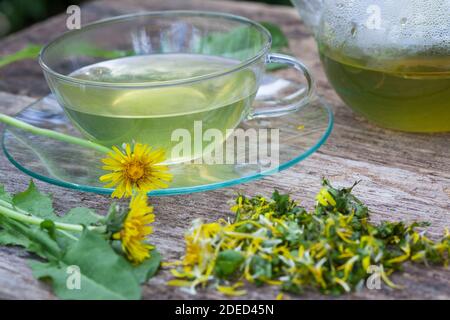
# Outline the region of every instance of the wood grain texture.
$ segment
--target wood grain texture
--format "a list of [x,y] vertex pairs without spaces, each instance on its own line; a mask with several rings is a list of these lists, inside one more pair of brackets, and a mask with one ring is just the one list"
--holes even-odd
[[[188,222],[199,217],[208,222],[229,215],[228,202],[238,190],[250,195],[259,194],[270,195],[274,188],[284,192],[290,192],[307,207],[312,207],[322,176],[330,178],[337,185],[350,185],[356,180],[362,181],[355,191],[372,209],[372,220],[376,222],[384,220],[429,221],[433,224],[429,230],[432,237],[438,238],[450,223],[450,134],[437,134],[431,135],[400,133],[379,128],[356,116],[341,102],[328,83],[321,67],[314,41],[300,21],[297,12],[292,8],[262,5],[257,3],[195,0],[146,1],[142,0],[88,2],[82,9],[83,21],[90,21],[103,17],[146,10],[189,9],[213,10],[238,14],[257,20],[271,21],[280,25],[289,38],[291,53],[301,59],[310,67],[317,80],[319,93],[332,104],[336,118],[335,128],[328,142],[315,154],[291,169],[255,182],[230,188],[189,195],[157,198],[153,199],[157,217],[153,240],[167,261],[179,258],[184,251],[183,236]],[[370,291],[366,290],[341,297],[346,299],[450,299],[450,270],[442,268],[428,268],[421,266],[407,266],[404,273],[393,275],[394,282],[404,285],[405,290],[391,290],[385,287],[381,290]],[[48,91],[37,62],[29,61],[14,64],[0,71],[0,90],[20,95],[0,93],[0,112],[13,114],[31,102],[36,97],[45,95]],[[0,248],[0,298],[35,299],[54,298],[46,285],[33,279],[26,264],[27,254],[16,248]],[[65,29],[64,16],[57,16],[0,41],[0,54],[16,51],[29,42],[46,43]],[[72,207],[83,205],[104,213],[109,200],[102,196],[71,191],[38,182],[40,189],[53,194],[58,212],[63,213]],[[193,298],[219,299],[224,297],[211,291],[203,291],[194,297],[164,284],[170,277],[167,270],[163,270],[142,289],[146,299],[189,299]],[[16,169],[1,154],[0,159],[0,182],[6,184],[9,191],[13,192],[25,189],[29,178]],[[273,288],[250,288],[247,298],[256,299],[273,299],[278,292]],[[311,291],[299,298],[306,299],[323,299],[328,298]],[[282,70],[280,74],[290,78],[295,77],[289,70]]]

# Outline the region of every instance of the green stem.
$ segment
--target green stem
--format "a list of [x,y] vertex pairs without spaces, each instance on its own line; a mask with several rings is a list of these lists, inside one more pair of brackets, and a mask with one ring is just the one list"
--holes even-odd
[[0,68],[10,64],[14,62],[26,59],[33,59],[37,58],[42,47],[43,46],[37,45],[30,45],[14,53],[0,57]]
[[[0,205],[0,214],[6,217],[22,222],[30,224],[39,225],[46,220],[31,215],[19,212],[11,208]],[[74,232],[83,232],[84,226],[77,224],[70,224],[66,223],[54,222],[56,229]],[[105,227],[89,226],[91,227],[87,227],[89,230],[101,233],[107,232],[106,231]]]
[[21,208],[16,208],[10,203],[4,200],[0,199],[0,206],[6,207],[10,209],[13,209],[18,212],[28,216],[32,216],[33,215],[29,213],[24,210],[20,209]]
[[23,130],[39,135],[48,137],[57,140],[70,143],[75,144],[95,150],[103,153],[107,153],[112,150],[108,148],[90,141],[75,137],[58,132],[52,130],[40,128],[29,124],[15,118],[2,114],[0,114],[0,121]]
[[67,232],[63,230],[57,229],[58,232],[70,239],[76,241],[80,240],[79,239],[68,232]]

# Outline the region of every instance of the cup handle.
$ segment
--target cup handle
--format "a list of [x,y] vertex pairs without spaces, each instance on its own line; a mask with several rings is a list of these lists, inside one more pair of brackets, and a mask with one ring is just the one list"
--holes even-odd
[[273,117],[279,116],[296,111],[311,101],[315,90],[315,85],[313,77],[306,66],[298,60],[290,56],[282,54],[272,53],[267,55],[265,63],[267,64],[274,63],[284,64],[295,69],[301,73],[302,73],[305,78],[307,83],[307,87],[299,89],[298,91],[280,100],[273,100],[266,102],[273,105],[281,104],[284,106],[265,108],[259,108],[255,110],[249,115],[249,119]]

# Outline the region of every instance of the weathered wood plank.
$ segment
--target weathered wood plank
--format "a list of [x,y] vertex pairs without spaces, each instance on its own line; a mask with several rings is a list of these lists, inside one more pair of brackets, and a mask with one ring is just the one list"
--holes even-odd
[[[254,19],[271,21],[279,24],[289,37],[293,54],[306,62],[311,68],[318,81],[318,91],[330,101],[336,114],[336,126],[330,140],[313,156],[293,168],[272,177],[241,186],[197,194],[153,199],[157,216],[153,240],[167,260],[178,259],[183,251],[183,235],[187,222],[199,217],[209,221],[229,215],[227,200],[232,198],[237,189],[249,194],[261,193],[268,196],[275,187],[283,192],[290,192],[306,206],[311,207],[323,175],[340,185],[348,185],[357,180],[363,180],[355,191],[372,209],[374,222],[388,219],[409,221],[423,220],[432,221],[431,236],[437,238],[450,223],[450,134],[422,135],[395,132],[378,128],[357,117],[343,104],[330,87],[321,67],[314,41],[300,22],[294,9],[242,2],[191,0],[152,1],[136,0],[119,1],[97,1],[84,5],[82,13],[86,22],[99,18],[142,10],[191,9],[213,10],[240,14]],[[405,273],[394,275],[393,280],[407,287],[401,291],[384,289],[379,291],[366,290],[343,298],[386,299],[450,299],[450,273],[449,269],[408,266]],[[25,263],[26,256],[20,249],[0,248],[0,298],[52,298],[46,286],[32,279],[31,274]],[[30,61],[18,63],[0,71],[0,90],[34,96],[40,96],[49,92],[36,63]],[[64,16],[58,16],[0,41],[0,54],[17,50],[27,42],[44,43],[65,29]],[[91,207],[104,213],[109,201],[106,197],[70,191],[38,182],[40,188],[54,195],[57,210],[62,213],[72,207],[81,205]],[[164,270],[144,288],[144,297],[149,299],[194,298],[164,284],[171,276]],[[1,154],[0,159],[0,182],[6,184],[9,191],[23,190],[28,182],[28,177],[18,171]],[[34,99],[28,97],[0,93],[0,111],[12,115]],[[272,288],[250,290],[249,298],[256,299],[273,298],[278,293]],[[202,292],[197,297],[207,299],[222,298],[218,293]],[[311,299],[324,299],[320,294],[309,292],[302,298]],[[280,71],[288,77],[295,76],[289,71]]]
[[25,258],[19,256],[22,252],[13,248],[2,248],[0,251],[0,274],[1,288],[0,299],[53,299],[55,298],[49,289],[48,285],[33,278],[31,271],[27,266]]
[[[207,222],[229,215],[227,199],[231,199],[237,190],[253,195],[260,193],[268,196],[274,187],[283,192],[290,192],[306,206],[310,208],[313,204],[314,195],[318,191],[322,174],[329,177],[338,185],[348,185],[358,179],[363,180],[355,191],[373,210],[373,220],[403,220],[408,221],[425,220],[432,222],[430,233],[435,238],[442,234],[444,227],[450,224],[449,194],[441,187],[450,183],[449,178],[426,175],[399,168],[393,168],[322,154],[317,154],[289,170],[250,184],[192,195],[155,198],[153,202],[157,216],[153,241],[167,260],[178,259],[183,252],[183,234],[186,229],[186,222],[201,217]],[[385,288],[380,291],[364,291],[344,298],[450,298],[450,271],[442,268],[421,268],[414,266],[406,268],[406,273],[394,277],[395,281],[406,286],[406,290],[394,291]],[[11,298],[46,298],[50,296],[46,287],[34,281],[25,264],[24,257],[16,257],[20,251],[7,248],[0,248],[0,297]],[[58,211],[62,213],[69,208],[80,205],[92,207],[104,214],[109,201],[106,197],[70,191],[37,182],[41,189],[54,195]],[[164,284],[170,277],[167,271],[163,271],[144,288],[144,296],[149,299],[194,298],[187,294]],[[0,161],[1,183],[5,183],[10,191],[24,190],[29,178],[16,170],[2,155]],[[0,101],[9,101],[8,105],[0,102],[0,111],[5,112],[4,106],[11,111],[11,101],[17,100],[16,106],[19,107],[30,102],[30,98],[0,94]],[[278,294],[274,288],[265,288],[261,290],[251,290],[248,297],[253,299],[272,298]],[[221,298],[220,294],[209,292],[200,292],[199,298]],[[315,293],[309,293],[301,298],[325,298]],[[26,296],[14,288],[31,287]]]

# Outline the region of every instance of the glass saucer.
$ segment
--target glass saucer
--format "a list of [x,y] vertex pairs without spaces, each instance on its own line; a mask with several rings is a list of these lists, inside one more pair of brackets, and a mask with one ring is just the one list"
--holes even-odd
[[[323,99],[317,98],[312,102],[295,112],[276,117],[248,120],[241,123],[240,128],[246,129],[253,128],[257,130],[263,128],[279,129],[279,161],[276,167],[268,167],[266,163],[213,165],[185,163],[170,165],[170,171],[174,177],[169,188],[152,191],[149,195],[156,196],[182,194],[205,191],[234,185],[261,178],[288,168],[313,154],[327,139],[332,130],[333,122],[333,115],[330,108]],[[34,178],[56,185],[81,191],[103,194],[110,194],[113,190],[102,187],[98,177],[105,173],[101,168],[101,159],[105,155],[92,150],[33,134],[13,127],[5,126],[2,144],[4,152],[9,160],[19,169]],[[53,96],[49,95],[26,108],[15,117],[36,126],[54,130],[77,136],[81,135],[73,126]],[[267,107],[271,102],[265,101],[265,97],[277,94],[286,96],[286,91],[298,92],[299,85],[270,76],[266,76],[257,94],[256,103]]]

